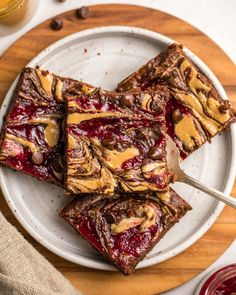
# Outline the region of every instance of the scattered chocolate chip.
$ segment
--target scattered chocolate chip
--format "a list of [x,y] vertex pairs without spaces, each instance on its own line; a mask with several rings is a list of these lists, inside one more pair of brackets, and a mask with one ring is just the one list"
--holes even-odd
[[57,0],[57,1],[62,3],[66,1],[67,0]]
[[63,26],[63,21],[61,19],[57,18],[55,20],[54,18],[51,22],[51,28],[54,30],[60,30]]
[[178,123],[183,117],[183,116],[179,109],[175,109],[172,113],[172,118],[175,123]]
[[76,16],[79,18],[85,19],[89,17],[90,13],[89,8],[86,6],[82,6],[82,7],[76,10]]
[[116,219],[115,220],[115,215],[113,213],[109,212],[105,212],[103,215],[103,216],[107,222],[108,224],[112,224],[115,223]]
[[158,160],[162,159],[163,155],[163,151],[164,152],[162,148],[157,146],[153,146],[149,151],[149,156],[154,160]]
[[116,139],[114,138],[105,138],[103,139],[102,140],[102,145],[109,149],[114,149],[114,147],[116,144]]
[[219,107],[219,111],[222,113],[226,113],[230,107],[230,102],[228,101],[224,101]]
[[35,164],[39,165],[43,163],[44,160],[43,155],[41,152],[37,151],[38,152],[34,152],[32,155],[32,160]]
[[132,94],[128,94],[121,97],[121,105],[123,106],[132,107],[135,101],[135,99],[133,95]]

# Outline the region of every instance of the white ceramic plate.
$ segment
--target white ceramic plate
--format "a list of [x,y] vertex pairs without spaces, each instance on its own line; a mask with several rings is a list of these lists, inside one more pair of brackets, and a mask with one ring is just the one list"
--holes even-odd
[[[69,76],[110,90],[115,88],[118,82],[134,71],[166,47],[172,40],[154,32],[130,27],[103,27],[79,32],[63,39],[48,47],[30,62],[29,66],[40,65],[42,69],[47,69],[59,75]],[[73,262],[93,268],[105,270],[113,270],[113,267],[109,264],[80,237],[58,215],[58,211],[71,199],[63,196],[63,191],[58,187],[38,181],[28,176],[2,167],[0,173],[1,186],[5,197],[12,211],[18,220],[33,237],[43,245],[58,255]],[[138,268],[143,268],[165,260],[181,252],[198,240],[209,228],[215,221],[223,208],[223,204],[183,184],[178,184],[173,186],[178,193],[192,205],[193,209],[176,225],[168,233],[138,266]],[[208,185],[229,194],[234,181],[236,165],[235,154],[235,130],[232,126],[228,131],[214,138],[211,145],[206,144],[182,163],[187,173]],[[204,63],[192,53],[186,49],[187,55],[211,78],[222,97],[227,98],[226,94],[217,79]],[[9,90],[3,103],[0,113],[1,119],[9,106],[16,80]]]

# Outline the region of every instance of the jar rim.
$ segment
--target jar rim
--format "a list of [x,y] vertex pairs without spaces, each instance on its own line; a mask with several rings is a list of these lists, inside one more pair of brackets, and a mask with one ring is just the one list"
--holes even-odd
[[0,10],[0,19],[7,17],[13,13],[14,13],[16,9],[26,1],[27,0],[13,0],[15,1],[11,1],[4,9]]

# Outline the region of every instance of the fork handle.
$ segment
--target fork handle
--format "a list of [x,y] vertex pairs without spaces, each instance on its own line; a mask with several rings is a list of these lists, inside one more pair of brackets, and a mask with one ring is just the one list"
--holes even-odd
[[185,183],[200,190],[201,191],[208,194],[216,199],[221,201],[230,206],[236,209],[236,199],[223,193],[219,191],[208,187],[200,182],[189,176],[185,174],[184,175],[184,176],[180,181]]

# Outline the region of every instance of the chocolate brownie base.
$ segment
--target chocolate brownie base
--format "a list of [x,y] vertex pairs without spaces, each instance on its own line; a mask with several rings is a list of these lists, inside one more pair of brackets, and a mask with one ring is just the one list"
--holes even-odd
[[170,90],[170,99],[166,106],[166,114],[167,132],[175,142],[180,151],[183,159],[197,149],[208,140],[208,141],[235,120],[235,111],[230,107],[230,102],[222,99],[216,90],[211,80],[207,78],[185,54],[181,45],[174,43],[169,46],[157,56],[151,60],[137,71],[121,82],[118,86],[117,91],[143,90],[149,87],[154,87],[157,85],[165,85]]
[[65,106],[63,98],[64,93],[68,88],[84,84],[68,78],[62,78],[43,70],[30,68],[23,69],[13,96],[11,104],[5,119],[1,134],[0,147],[0,163],[13,169],[18,170],[42,180],[49,181],[63,186],[62,157],[63,152],[62,131],[61,125],[65,114]]
[[166,160],[165,118],[166,89],[163,87],[155,91],[151,90],[140,93],[130,93],[120,94],[107,92],[98,88],[84,87],[76,91],[75,89],[66,94],[67,108],[66,131],[67,142],[66,153],[66,160],[67,164],[65,182],[65,194],[72,194],[91,193],[106,194],[111,195],[117,192],[158,191],[167,189],[169,175]]
[[191,207],[191,206],[177,195],[171,188],[170,191],[164,193],[140,194],[133,195],[131,194],[126,194],[109,197],[91,195],[83,198],[77,197],[62,210],[60,214],[75,230],[116,267],[125,274],[129,274],[133,272],[136,266],[151,250],[173,225],[179,221]]

